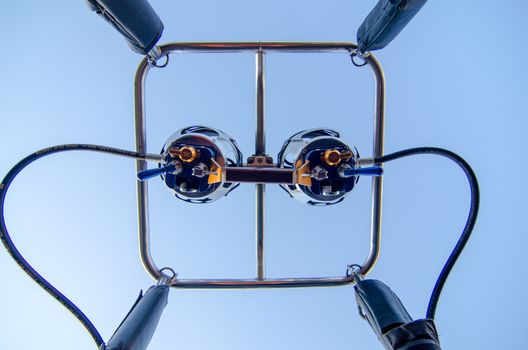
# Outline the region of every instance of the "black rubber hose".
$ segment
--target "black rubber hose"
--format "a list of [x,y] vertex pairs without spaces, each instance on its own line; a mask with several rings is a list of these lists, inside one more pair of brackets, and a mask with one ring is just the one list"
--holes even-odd
[[479,208],[480,197],[478,181],[474,172],[467,162],[461,157],[451,151],[440,148],[432,147],[420,147],[400,151],[373,159],[377,165],[386,162],[409,156],[421,154],[434,154],[446,157],[452,160],[460,166],[466,175],[468,179],[470,187],[471,200],[469,214],[465,226],[459,239],[441,271],[431,294],[427,310],[426,317],[434,319],[439,298],[445,283],[452,269],[463,250],[470,237],[476,222]]
[[6,227],[4,215],[4,207],[7,190],[17,175],[28,165],[42,157],[56,153],[68,151],[89,151],[100,152],[140,159],[145,159],[146,155],[135,152],[104,146],[85,144],[67,144],[50,147],[36,152],[26,157],[16,164],[7,174],[0,185],[0,236],[4,245],[11,256],[26,273],[65,307],[80,321],[90,334],[99,348],[104,348],[104,342],[101,336],[95,327],[84,313],[71,301],[58,290],[35,270],[24,258],[13,243]]

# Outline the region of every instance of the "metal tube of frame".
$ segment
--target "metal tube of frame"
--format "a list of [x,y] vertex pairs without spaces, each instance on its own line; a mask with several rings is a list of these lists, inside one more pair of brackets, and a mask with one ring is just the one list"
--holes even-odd
[[357,45],[347,42],[178,42],[160,45],[161,55],[171,52],[178,53],[190,52],[215,53],[226,52],[230,53],[237,52],[253,52],[261,50],[268,52],[312,53],[321,52],[350,52],[357,49]]
[[[265,54],[263,50],[258,50],[256,56],[256,126],[255,149],[255,155],[259,156],[266,154],[265,133],[264,95],[265,88],[264,67],[264,56]],[[264,280],[265,276],[265,261],[264,240],[265,218],[265,184],[256,184],[256,242],[257,280]]]
[[171,287],[181,289],[231,289],[235,288],[240,289],[271,288],[285,288],[308,287],[326,287],[346,285],[351,283],[354,281],[352,277],[348,277],[343,277],[306,278],[293,278],[271,279],[258,280],[252,279],[239,279],[235,280],[227,279],[179,279],[173,282]]
[[264,62],[264,56],[265,54],[263,50],[258,50],[256,56],[256,123],[256,127],[255,150],[256,155],[265,155],[266,151],[265,132],[264,98],[265,83]]
[[[150,248],[150,239],[148,203],[148,186],[147,182],[138,180],[136,185],[137,191],[138,228],[139,250],[140,257],[144,267],[149,274],[155,279],[159,279],[162,275],[152,258]],[[137,70],[134,85],[135,115],[135,135],[136,151],[146,153],[146,129],[145,106],[145,80],[150,67],[146,58],[140,64]],[[136,172],[148,169],[146,160],[136,160]]]
[[[375,101],[373,147],[373,158],[382,157],[384,150],[384,130],[385,108],[385,79],[383,71],[379,62],[371,53],[366,60],[374,73],[375,81]],[[383,180],[382,176],[372,177],[372,198],[371,221],[371,234],[369,255],[362,265],[359,272],[364,275],[368,274],[375,265],[380,254],[381,229],[382,215],[382,194]]]
[[[350,53],[358,47],[354,44],[345,42],[235,42],[187,43],[169,43],[160,47],[161,56],[174,52],[253,52],[257,51],[276,52],[341,52]],[[253,280],[239,279],[224,280],[206,279],[184,280],[173,280],[172,287],[178,288],[263,288],[331,286],[353,283],[353,279],[347,276],[341,277],[307,278],[275,279],[257,279]],[[148,188],[146,182],[138,182],[137,188],[140,258],[146,270],[155,280],[163,275],[155,264],[151,257],[148,218]],[[374,74],[376,84],[374,122],[373,157],[383,156],[385,84],[383,71],[378,61],[371,53],[365,59]],[[370,251],[359,272],[366,274],[372,270],[379,256],[380,251],[382,198],[382,177],[375,177],[372,181],[372,205]],[[144,85],[149,68],[148,60],[144,59],[138,67],[135,80],[135,101],[136,151],[146,153],[146,129]],[[137,161],[137,171],[146,169],[146,161]],[[262,191],[262,209],[264,196]],[[257,202],[259,197],[257,189]],[[262,211],[262,223],[264,217]]]

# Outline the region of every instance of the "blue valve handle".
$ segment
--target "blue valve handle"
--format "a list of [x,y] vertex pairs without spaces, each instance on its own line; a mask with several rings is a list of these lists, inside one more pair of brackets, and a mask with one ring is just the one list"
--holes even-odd
[[347,176],[365,175],[368,176],[381,176],[383,173],[383,168],[379,166],[372,166],[374,167],[356,168],[348,169],[344,171],[344,175]]
[[153,177],[167,173],[171,173],[172,172],[176,169],[174,164],[167,164],[169,165],[162,166],[158,168],[152,169],[143,170],[139,172],[138,172],[137,176],[138,180],[143,181],[147,180]]

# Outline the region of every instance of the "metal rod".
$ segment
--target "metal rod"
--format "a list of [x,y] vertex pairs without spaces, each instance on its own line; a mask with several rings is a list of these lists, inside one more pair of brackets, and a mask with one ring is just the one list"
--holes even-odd
[[255,149],[255,155],[260,156],[265,155],[266,151],[265,132],[265,114],[264,107],[265,85],[264,58],[265,54],[263,50],[259,50],[256,55],[256,126]]
[[257,279],[178,279],[171,283],[171,287],[185,289],[218,289],[271,288],[284,288],[307,287],[325,287],[346,285],[354,282],[354,278],[347,276],[342,277],[308,278],[295,278],[273,279],[255,280]]
[[170,43],[160,46],[162,55],[169,52],[236,52],[249,51],[254,52],[260,50],[268,52],[272,51],[285,52],[293,52],[297,53],[304,52],[350,52],[357,48],[356,44],[345,42],[197,42],[179,42],[175,43]]
[[[152,258],[150,248],[150,239],[148,203],[148,186],[147,181],[138,181],[136,186],[137,191],[138,228],[139,250],[140,258],[146,271],[155,279],[159,279],[162,275]],[[145,106],[145,80],[150,67],[145,57],[140,64],[137,70],[134,82],[135,120],[135,135],[136,151],[146,153],[146,129]],[[147,162],[144,160],[136,160],[136,173],[147,169]]]
[[296,178],[294,169],[276,168],[252,167],[231,167],[227,166],[224,170],[226,182],[245,183],[251,183],[266,184],[270,183],[279,184],[296,184]]
[[[264,99],[265,90],[264,61],[264,50],[258,49],[256,56],[256,126],[255,149],[255,155],[260,156],[264,156],[266,151],[265,136],[265,122]],[[256,249],[257,271],[257,280],[264,280],[265,276],[265,259],[264,240],[265,218],[265,184],[256,184]]]
[[[351,52],[358,47],[354,43],[332,42],[269,42],[265,43],[259,42],[244,43],[229,42],[225,43],[170,43],[160,47],[161,55],[173,52],[238,52],[242,51],[291,52],[299,53],[304,52]],[[173,287],[178,288],[266,288],[289,287],[330,286],[352,283],[352,279],[348,277],[330,277],[306,279],[300,278],[265,280],[241,280],[237,279],[227,280],[180,280],[175,282]],[[147,183],[138,181],[137,188],[140,258],[147,272],[156,280],[163,275],[152,259],[150,251],[150,240],[148,220],[148,190]],[[373,157],[383,156],[385,82],[382,67],[372,54],[365,58],[369,66],[373,71],[376,84],[374,123]],[[370,250],[368,256],[363,264],[360,273],[367,274],[374,266],[380,254],[381,222],[382,177],[375,177],[372,183],[372,208]],[[146,126],[144,89],[146,76],[149,70],[148,60],[144,59],[139,65],[135,79],[135,119],[136,151],[146,153]],[[261,200],[261,208],[264,209],[264,186],[261,190],[261,197],[257,185],[257,201]],[[146,161],[137,161],[137,171],[147,169]],[[264,211],[261,217],[263,225]],[[259,221],[257,211],[257,223]]]
[[[375,100],[374,123],[373,128],[374,132],[373,139],[373,159],[383,155],[384,147],[385,104],[385,79],[383,71],[380,64],[371,53],[367,58],[368,63],[374,73],[375,81]],[[368,274],[372,269],[378,260],[380,253],[381,232],[382,212],[382,198],[383,176],[372,177],[372,197],[371,220],[371,231],[369,255],[363,263],[359,272],[364,275]]]
[[257,269],[257,279],[262,280],[265,278],[265,253],[264,249],[265,209],[264,210],[265,202],[265,184],[257,184],[256,187],[256,247]]

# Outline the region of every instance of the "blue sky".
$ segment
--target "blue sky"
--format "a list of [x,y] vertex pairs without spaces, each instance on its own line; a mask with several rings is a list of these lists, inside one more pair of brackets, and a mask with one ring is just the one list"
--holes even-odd
[[[457,152],[473,166],[481,186],[481,210],[474,235],[447,283],[438,308],[436,321],[444,348],[519,349],[523,339],[527,278],[523,268],[527,238],[524,224],[526,187],[523,178],[527,168],[520,155],[526,148],[527,119],[525,109],[528,52],[522,43],[528,38],[524,15],[528,6],[523,1],[431,1],[391,45],[376,55],[384,67],[387,83],[386,153],[417,146],[440,146]],[[60,143],[94,143],[129,149],[134,147],[132,82],[139,59],[111,27],[88,10],[83,1],[38,2],[20,1],[4,4],[0,17],[0,35],[3,53],[0,57],[0,124],[0,174],[5,174],[19,159],[40,148]],[[21,251],[38,270],[82,308],[107,341],[140,292],[153,283],[141,267],[137,252],[134,161],[99,154],[72,153],[52,156],[30,166],[11,187],[6,207],[7,225]],[[297,349],[382,349],[371,329],[358,315],[352,286],[316,289],[217,291],[173,290],[150,349]],[[400,297],[413,318],[423,317],[434,280],[463,228],[469,204],[469,190],[463,173],[451,162],[434,156],[422,156],[385,165],[382,254],[371,276],[386,282]],[[365,156],[370,156],[373,106],[373,79],[367,68],[355,69],[344,54],[299,55],[271,54],[267,55],[267,150],[275,157],[285,138],[300,130],[320,126],[336,129]],[[151,71],[147,84],[148,151],[157,152],[171,133],[184,126],[202,124],[224,130],[237,140],[245,157],[252,153],[254,136],[254,57],[250,54],[185,54],[171,57],[169,68]],[[356,30],[375,2],[321,1],[206,1],[196,2],[150,1],[166,25],[161,43],[176,41],[355,41]],[[244,184],[228,197],[206,206],[187,205],[174,199],[156,178],[150,183],[152,250],[158,266],[172,266],[182,278],[254,277],[254,188]],[[361,179],[356,190],[341,204],[327,208],[309,208],[288,198],[278,187],[267,188],[267,273],[269,277],[342,275],[348,263],[361,263],[368,253],[370,180]],[[58,348],[95,349],[92,340],[77,320],[22,272],[4,251],[0,255],[0,272],[4,286],[0,291],[0,349]],[[334,224],[325,223],[327,216],[342,219]]]

